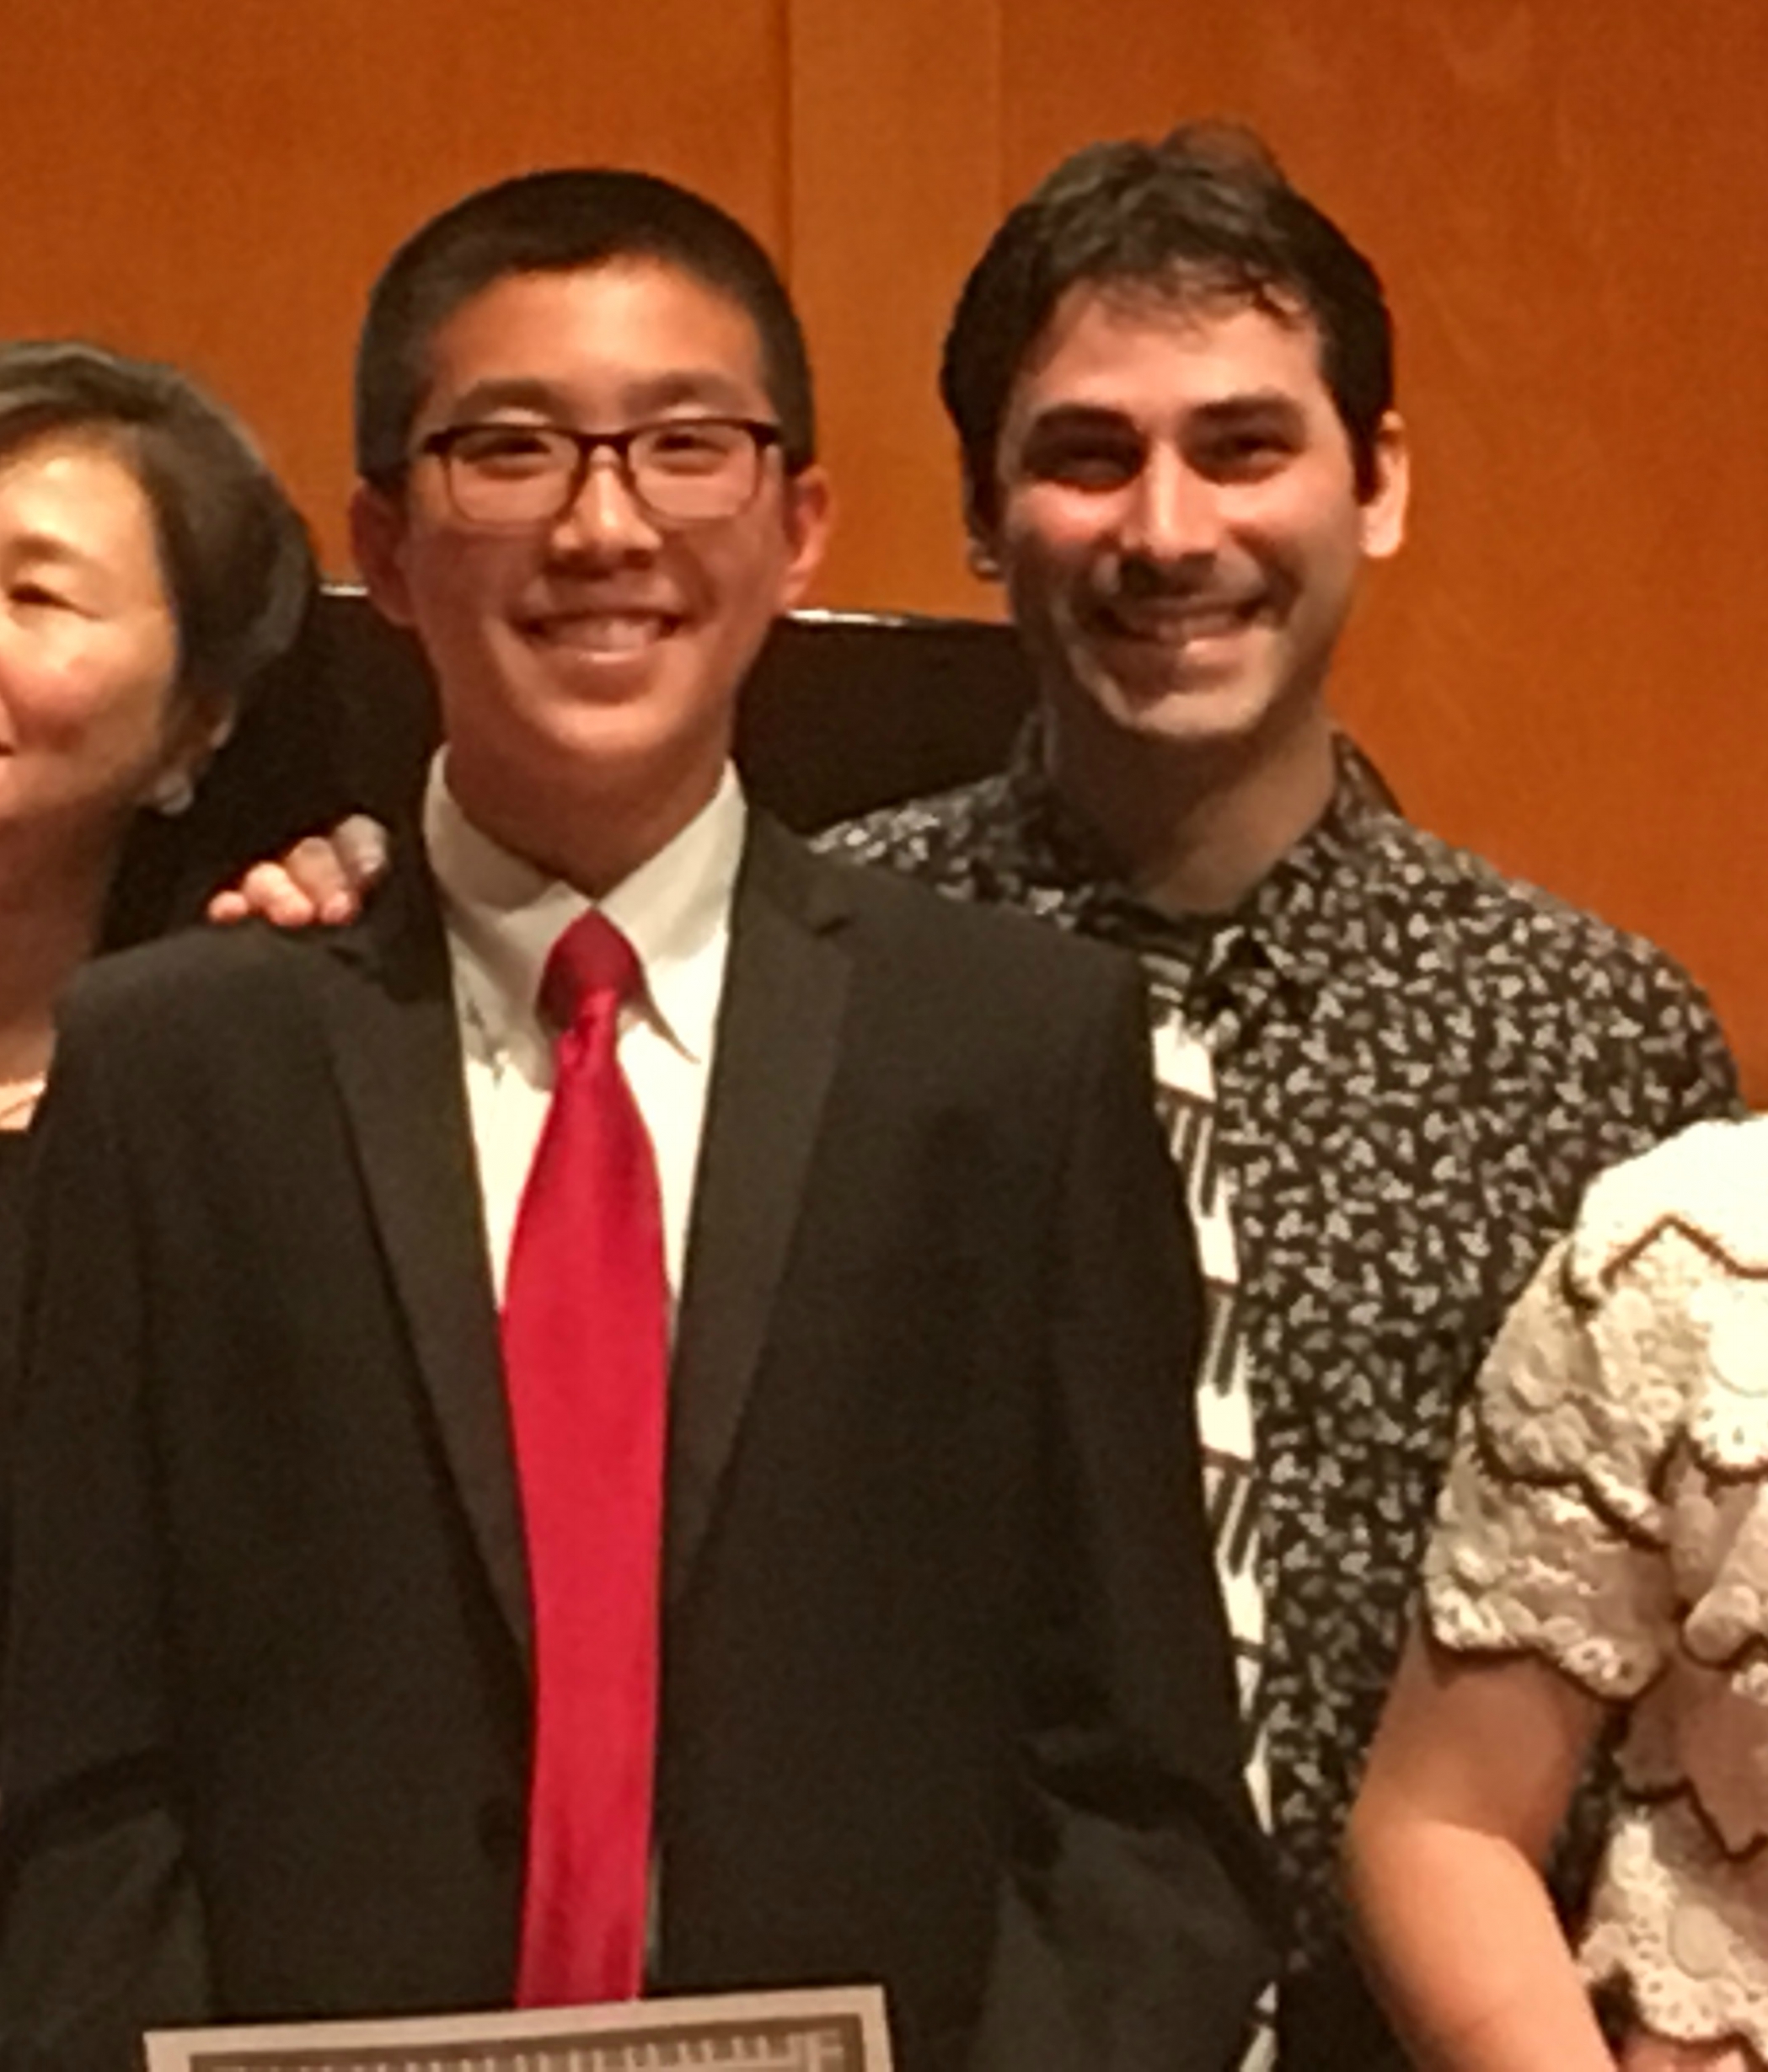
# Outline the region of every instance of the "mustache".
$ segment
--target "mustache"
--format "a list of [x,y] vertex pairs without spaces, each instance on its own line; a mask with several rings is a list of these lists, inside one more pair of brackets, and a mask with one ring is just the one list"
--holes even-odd
[[1230,584],[1224,581],[1224,570],[1200,556],[1166,561],[1146,555],[1124,555],[1111,569],[1100,570],[1090,591],[1095,608],[1133,610],[1166,608],[1240,613],[1252,608],[1262,594],[1243,581]]
[[1202,557],[1186,557],[1170,562],[1140,553],[1120,556],[1110,581],[1101,586],[1101,595],[1107,601],[1116,598],[1132,603],[1167,602],[1187,603],[1212,596],[1214,571]]

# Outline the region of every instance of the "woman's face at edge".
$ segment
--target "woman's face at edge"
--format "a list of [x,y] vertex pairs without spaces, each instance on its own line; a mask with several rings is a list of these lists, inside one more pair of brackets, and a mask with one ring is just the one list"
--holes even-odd
[[79,852],[109,848],[170,773],[194,764],[195,717],[178,688],[179,630],[158,547],[153,505],[122,448],[102,427],[51,429],[0,455],[0,836],[30,831]]

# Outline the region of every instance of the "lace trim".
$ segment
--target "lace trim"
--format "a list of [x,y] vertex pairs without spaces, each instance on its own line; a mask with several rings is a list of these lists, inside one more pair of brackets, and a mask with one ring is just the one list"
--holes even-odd
[[1738,1122],[1704,1122],[1598,1177],[1586,1195],[1572,1239],[1572,1271],[1579,1284],[1594,1290],[1631,1264],[1632,1258],[1672,1230],[1706,1251],[1722,1269],[1745,1278],[1768,1273],[1768,1204],[1761,1181],[1768,1162],[1768,1117]]
[[1474,1457],[1459,1458],[1444,1492],[1441,1523],[1426,1554],[1422,1598],[1430,1629],[1439,1643],[1453,1651],[1492,1654],[1525,1652],[1545,1657],[1593,1695],[1611,1703],[1637,1699],[1660,1676],[1667,1664],[1675,1609],[1668,1568],[1594,1519],[1587,1507],[1557,1489],[1533,1488],[1524,1505]]
[[1661,1807],[1624,1818],[1610,1844],[1580,1953],[1582,1969],[1593,1987],[1622,1985],[1641,2023],[1658,2034],[1679,2042],[1713,2043],[1739,2037],[1768,2059],[1768,1857],[1759,1856],[1745,1867],[1714,1856],[1710,1837],[1682,1808]]

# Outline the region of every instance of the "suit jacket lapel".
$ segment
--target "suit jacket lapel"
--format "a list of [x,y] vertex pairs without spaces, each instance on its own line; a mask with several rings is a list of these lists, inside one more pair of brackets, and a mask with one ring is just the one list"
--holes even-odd
[[732,939],[694,1195],[672,1371],[665,1561],[665,1595],[679,1598],[714,1514],[719,1484],[731,1456],[796,1219],[806,1172],[836,1058],[849,977],[848,898],[838,872],[817,860],[771,822],[753,817],[733,909]]
[[494,1595],[524,1660],[533,1645],[528,1576],[499,1342],[445,936],[433,888],[421,864],[406,863],[356,929],[327,939],[322,994],[334,1065],[361,1156],[362,1169],[447,1459]]

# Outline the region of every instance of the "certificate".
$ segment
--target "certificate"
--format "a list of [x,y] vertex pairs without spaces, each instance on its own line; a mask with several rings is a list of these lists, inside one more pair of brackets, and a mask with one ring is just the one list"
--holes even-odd
[[147,2072],[890,2072],[891,2060],[881,1989],[866,1987],[653,2000],[576,2009],[283,2026],[228,2026],[154,2032],[146,2038]]

